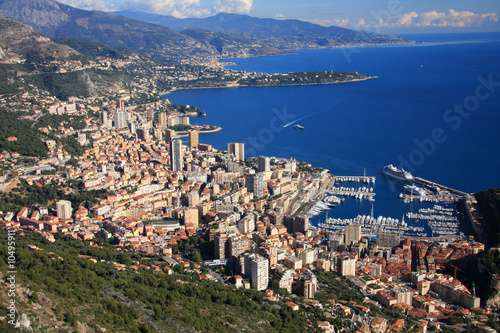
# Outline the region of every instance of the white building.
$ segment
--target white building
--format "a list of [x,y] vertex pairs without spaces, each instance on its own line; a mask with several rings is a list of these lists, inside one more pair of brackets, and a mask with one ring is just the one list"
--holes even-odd
[[56,202],[57,217],[61,220],[66,220],[71,218],[72,212],[71,202],[66,200],[61,200]]
[[269,277],[269,262],[266,258],[256,255],[251,261],[251,284],[252,288],[260,291],[264,290],[268,287]]

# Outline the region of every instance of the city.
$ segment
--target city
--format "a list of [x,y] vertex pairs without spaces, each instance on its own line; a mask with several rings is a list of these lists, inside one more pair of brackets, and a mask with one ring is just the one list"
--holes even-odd
[[[271,301],[285,301],[293,309],[311,305],[322,310],[326,316],[336,317],[343,312],[360,331],[398,331],[406,325],[418,325],[418,330],[437,329],[450,318],[461,318],[454,327],[465,327],[462,316],[466,315],[473,324],[485,329],[490,327],[491,312],[482,308],[474,288],[470,290],[456,278],[457,266],[452,276],[440,273],[449,262],[485,251],[483,244],[456,234],[438,238],[408,236],[402,231],[388,226],[377,229],[376,235],[366,234],[365,225],[349,221],[334,230],[313,227],[310,222],[311,210],[328,194],[353,195],[335,182],[355,180],[332,176],[328,171],[291,159],[264,157],[245,159],[244,143],[229,142],[226,150],[218,150],[202,142],[204,133],[193,129],[180,133],[172,129],[177,125],[189,125],[189,117],[198,113],[165,112],[168,100],[141,105],[127,106],[131,98],[123,94],[112,106],[114,113],[81,102],[57,104],[47,109],[49,113],[75,115],[89,109],[98,112],[98,118],[84,118],[86,125],[84,129],[59,128],[60,135],[74,135],[81,146],[89,147],[76,159],[53,141],[46,141],[50,157],[33,166],[16,168],[4,186],[14,192],[19,191],[13,184],[18,183],[22,188],[56,186],[67,192],[83,191],[103,194],[95,205],[85,201],[76,205],[67,200],[57,200],[53,210],[36,201],[18,211],[4,211],[2,222],[8,231],[24,229],[39,233],[49,242],[55,242],[54,234],[61,233],[91,244],[98,239],[111,240],[117,249],[163,257],[162,264],[150,266],[139,264],[125,265],[109,261],[115,268],[132,270],[151,269],[171,275],[176,265],[204,279],[240,288],[264,291]],[[371,315],[368,308],[358,303],[330,300],[318,301],[318,294],[326,293],[329,288],[321,274],[330,270],[349,280],[364,296],[374,306],[402,312],[407,317],[393,321]],[[195,250],[188,258],[172,251],[173,246],[191,237],[202,237],[214,246],[210,253]],[[318,329],[335,332],[334,324],[320,321]],[[356,180],[368,183],[375,182],[375,177],[364,177]],[[2,154],[3,162],[11,160],[16,156]],[[79,188],[71,188],[75,181],[79,181]],[[40,131],[49,131],[53,128],[41,127]]]
[[0,289],[0,332],[264,332],[268,333],[311,332],[498,332],[500,328],[500,227],[499,150],[500,18],[494,2],[469,3],[405,2],[294,1],[214,0],[199,1],[121,0],[0,0]]

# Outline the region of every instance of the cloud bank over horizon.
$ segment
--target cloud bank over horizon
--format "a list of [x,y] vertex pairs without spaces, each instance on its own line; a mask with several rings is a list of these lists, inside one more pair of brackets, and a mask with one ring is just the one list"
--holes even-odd
[[403,13],[397,15],[386,17],[380,17],[374,14],[372,18],[361,19],[357,22],[353,22],[348,19],[316,20],[312,20],[311,22],[327,26],[333,25],[347,28],[358,29],[369,29],[373,30],[379,28],[469,28],[496,27],[500,27],[500,16],[495,13],[479,14],[468,11],[457,11],[450,9],[447,13],[431,11],[420,13],[415,12]]
[[133,10],[158,14],[175,16],[179,18],[194,17],[205,17],[221,13],[250,14],[254,7],[254,0],[215,0],[212,7],[205,7],[201,5],[200,0],[125,0],[121,1],[91,0],[59,0],[59,2],[78,8],[88,10],[114,11],[123,10]]

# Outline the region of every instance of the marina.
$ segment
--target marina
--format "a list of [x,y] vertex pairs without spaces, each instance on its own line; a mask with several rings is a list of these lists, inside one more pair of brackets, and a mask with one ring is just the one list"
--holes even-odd
[[[369,235],[375,235],[385,232],[392,232],[411,237],[429,237],[452,236],[462,234],[460,228],[462,217],[457,210],[456,204],[462,201],[468,194],[418,177],[412,176],[409,172],[392,167],[391,172],[401,176],[399,178],[391,177],[401,184],[399,197],[408,208],[398,218],[386,216],[374,217],[374,204],[369,215],[361,214],[351,218],[327,217],[317,222],[319,228],[332,231],[343,231],[348,224],[360,225],[362,234]],[[366,176],[334,176],[331,184],[307,212],[310,217],[317,216],[339,205],[350,205],[363,200],[375,201],[376,191],[375,183],[376,177]],[[387,176],[387,171],[385,166],[383,174]],[[351,198],[349,202],[346,202],[346,198]]]

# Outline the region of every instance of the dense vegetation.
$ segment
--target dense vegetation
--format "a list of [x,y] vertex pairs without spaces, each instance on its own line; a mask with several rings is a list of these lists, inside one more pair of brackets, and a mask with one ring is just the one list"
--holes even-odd
[[15,70],[19,65],[0,64],[0,95],[10,95],[19,92],[19,88],[23,86],[22,84],[14,79],[16,75]]
[[56,38],[52,38],[52,41],[56,43],[66,45],[72,48],[90,59],[95,60],[99,57],[102,57],[114,59],[125,59],[129,56],[133,54],[132,50],[125,48],[112,48],[106,45],[85,40],[72,38],[68,37],[58,37]]
[[84,117],[80,116],[56,115],[54,114],[45,114],[44,116],[40,117],[36,125],[37,128],[47,127],[51,126],[53,130],[63,125],[68,128],[71,127],[76,130],[80,130],[85,128],[86,124],[84,120]]
[[[15,112],[10,112],[0,107],[0,151],[5,150],[11,152],[17,152],[22,155],[27,156],[46,157],[47,155],[48,149],[45,143],[41,140],[43,136],[40,132],[35,129],[31,128],[32,123],[31,121],[20,118],[21,113]],[[11,136],[16,137],[17,141],[7,141],[6,139]]]
[[171,112],[173,111],[178,112],[184,114],[190,112],[196,112],[198,116],[199,115],[205,115],[205,112],[201,111],[198,107],[178,104],[177,104],[174,103],[169,106],[168,111]]
[[282,74],[267,75],[240,79],[238,82],[240,85],[255,86],[266,86],[270,85],[274,86],[287,85],[299,85],[322,84],[341,82],[355,80],[360,80],[370,78],[370,76],[363,75],[355,73],[328,71],[314,71],[310,72],[298,72]]
[[88,210],[92,205],[97,203],[101,198],[105,198],[110,192],[104,190],[80,191],[81,182],[74,182],[69,186],[76,190],[75,192],[66,194],[66,190],[55,184],[46,184],[40,179],[40,186],[34,185],[30,186],[22,179],[18,186],[13,189],[11,193],[0,193],[0,210],[7,211],[16,212],[23,207],[29,207],[36,203],[44,205],[48,207],[55,207],[55,200],[67,200],[71,202],[74,210],[83,204]]
[[190,125],[177,124],[177,125],[167,127],[175,131],[187,131],[191,129],[192,127]]
[[74,71],[66,73],[56,73],[56,68],[45,68],[37,75],[31,75],[26,78],[26,82],[30,83],[39,88],[47,91],[52,95],[63,101],[68,100],[70,96],[88,97],[91,95],[89,91],[89,85],[87,81],[88,78],[97,78],[103,81],[107,81],[111,82],[118,81],[123,81],[123,75],[117,72],[95,69],[87,69],[84,71]]
[[363,295],[358,291],[357,291],[355,286],[349,281],[340,277],[334,273],[325,273],[317,272],[316,277],[317,277],[320,288],[323,292],[325,298],[335,300],[354,301],[358,303],[362,303],[364,299]]
[[485,231],[485,239],[484,241],[487,248],[500,246],[500,189],[486,189],[488,190],[481,191],[475,194],[477,202],[477,207],[479,212],[484,219]]
[[[288,306],[275,307],[263,299],[263,294],[252,290],[235,290],[231,287],[201,280],[195,275],[180,273],[170,276],[142,268],[138,274],[130,270],[119,271],[106,262],[111,260],[126,264],[138,259],[137,255],[131,258],[128,254],[118,252],[104,242],[101,247],[92,247],[85,245],[69,236],[57,235],[55,244],[45,241],[37,234],[28,231],[26,236],[16,235],[16,252],[17,284],[30,288],[33,292],[29,300],[36,307],[41,295],[58,301],[53,308],[46,308],[47,316],[53,316],[76,329],[78,322],[84,322],[94,329],[97,325],[113,332],[153,332],[157,331],[172,332],[225,332],[236,331],[269,332],[304,332],[312,331],[304,314],[292,311]],[[0,233],[0,271],[5,273],[7,269],[6,231],[2,229]],[[44,250],[31,252],[27,248],[28,244],[36,245]],[[6,304],[3,300],[0,305],[0,316],[5,316]],[[79,254],[91,256],[98,261],[94,263],[78,256]],[[144,259],[140,263],[150,266],[154,262]],[[18,304],[19,308],[29,306],[26,304]]]

